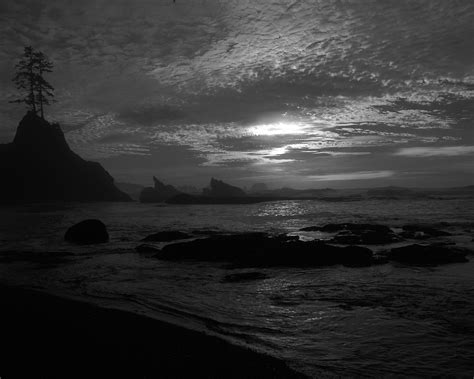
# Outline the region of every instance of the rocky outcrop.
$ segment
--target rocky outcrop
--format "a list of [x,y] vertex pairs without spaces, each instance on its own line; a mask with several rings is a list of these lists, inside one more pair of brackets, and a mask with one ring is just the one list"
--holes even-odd
[[203,196],[211,197],[216,198],[235,198],[248,196],[241,188],[234,186],[228,184],[222,181],[212,178],[211,179],[209,187],[203,190]]
[[431,238],[451,236],[451,233],[441,230],[429,226],[421,225],[405,225],[402,227],[403,231],[401,234],[402,237],[410,239],[421,239],[419,240]]
[[330,241],[331,243],[342,244],[380,245],[396,242],[400,239],[388,226],[376,224],[368,224],[360,223],[362,224],[350,223],[338,223],[336,224],[329,224],[322,226],[314,226],[303,228],[300,231],[317,231],[329,233],[337,233]]
[[58,124],[51,124],[32,112],[28,112],[20,122],[13,143],[0,145],[0,173],[2,180],[0,188],[0,203],[14,203],[48,201],[131,201],[130,197],[118,189],[114,184],[114,180],[111,176],[99,163],[86,161],[72,151],[66,142],[63,132]]
[[163,202],[181,193],[181,192],[171,185],[167,185],[163,183],[153,176],[154,187],[147,187],[143,189],[141,193],[139,198],[140,202],[144,203],[148,203]]
[[392,249],[388,252],[388,259],[397,262],[409,265],[419,266],[466,262],[468,261],[466,257],[467,251],[464,249],[453,246],[441,245],[436,244],[426,245],[415,244]]
[[213,236],[188,242],[177,243],[165,246],[155,257],[159,259],[175,261],[188,260],[232,263],[235,267],[264,267],[287,266],[305,267],[334,265],[339,264],[349,266],[366,266],[376,263],[371,250],[363,247],[354,246],[338,247],[318,241],[303,242],[290,237],[286,238],[282,236],[274,237],[270,236],[265,233],[246,233],[226,236]]
[[158,232],[150,235],[144,238],[142,241],[151,242],[170,242],[170,241],[186,239],[192,238],[192,235],[179,231],[161,231],[163,232]]
[[104,243],[109,241],[109,236],[105,224],[99,220],[93,219],[89,219],[80,222],[76,224],[69,228],[65,234],[64,239],[68,242],[79,244],[91,244]]

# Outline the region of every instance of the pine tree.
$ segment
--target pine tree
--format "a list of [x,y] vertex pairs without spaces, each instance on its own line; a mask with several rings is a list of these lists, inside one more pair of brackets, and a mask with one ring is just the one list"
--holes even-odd
[[44,118],[44,105],[49,105],[54,101],[53,86],[43,77],[44,73],[52,72],[53,64],[44,53],[34,50],[31,46],[27,46],[24,50],[23,56],[16,66],[16,74],[13,79],[17,88],[23,96],[11,102],[18,103],[24,103],[35,113],[40,112],[41,117]]
[[44,117],[44,105],[50,105],[53,100],[54,102],[54,95],[53,93],[54,89],[51,84],[44,79],[43,74],[52,72],[53,64],[47,57],[44,53],[38,51],[33,54],[34,66],[37,73],[36,75],[35,86],[37,103],[39,104],[40,114],[43,119]]
[[35,83],[35,78],[34,51],[31,46],[26,46],[24,50],[23,58],[15,65],[16,74],[12,80],[15,82],[17,88],[23,96],[21,98],[11,101],[13,103],[24,103],[31,108],[29,109],[36,113]]

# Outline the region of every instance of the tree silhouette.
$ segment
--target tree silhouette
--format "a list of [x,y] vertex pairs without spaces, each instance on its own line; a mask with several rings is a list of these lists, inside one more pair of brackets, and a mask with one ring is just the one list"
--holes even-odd
[[50,83],[44,79],[44,73],[52,72],[53,64],[42,51],[36,51],[30,46],[26,46],[24,50],[23,56],[16,65],[16,73],[13,79],[12,79],[22,96],[18,99],[11,101],[13,103],[25,103],[35,114],[39,110],[42,118],[44,118],[44,105],[50,105],[54,100],[54,89]]
[[53,93],[54,89],[51,84],[44,79],[43,74],[46,73],[52,72],[53,64],[47,57],[43,52],[38,51],[33,54],[34,65],[37,70],[36,80],[35,84],[35,88],[37,95],[37,101],[39,105],[41,118],[44,118],[44,105],[50,105],[53,100],[54,102],[54,95]]

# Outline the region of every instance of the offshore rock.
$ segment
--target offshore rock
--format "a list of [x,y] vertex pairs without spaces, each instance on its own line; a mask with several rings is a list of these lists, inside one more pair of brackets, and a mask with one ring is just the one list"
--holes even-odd
[[95,219],[89,219],[80,222],[76,224],[69,228],[65,234],[65,240],[72,243],[81,244],[91,244],[104,243],[109,241],[109,236],[105,224],[99,220]]
[[51,124],[32,112],[28,112],[18,125],[16,135],[12,143],[0,145],[0,170],[2,181],[0,188],[0,203],[9,203],[37,202],[52,201],[131,201],[130,197],[118,189],[114,184],[114,180],[106,170],[98,163],[84,160],[70,149],[58,124]]

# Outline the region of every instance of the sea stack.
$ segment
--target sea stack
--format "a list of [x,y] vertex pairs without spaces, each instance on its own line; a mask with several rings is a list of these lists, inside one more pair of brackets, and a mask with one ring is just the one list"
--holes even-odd
[[70,149],[59,124],[52,124],[30,111],[23,118],[19,124],[13,142],[0,145],[0,169],[2,180],[0,188],[0,203],[10,203],[52,201],[131,201],[130,197],[118,189],[114,184],[114,178],[98,163],[84,160]]

